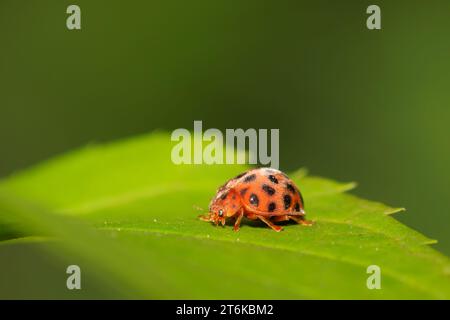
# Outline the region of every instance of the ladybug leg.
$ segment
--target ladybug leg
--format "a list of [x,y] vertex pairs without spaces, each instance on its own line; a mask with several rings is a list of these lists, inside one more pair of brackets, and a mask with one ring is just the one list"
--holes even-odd
[[294,216],[288,216],[288,218],[298,223],[299,224],[307,226],[309,226],[313,225],[313,222],[311,221],[306,220],[302,217]]
[[270,220],[263,216],[259,215],[257,215],[257,219],[258,218],[265,223],[276,232],[280,232],[283,228],[272,223]]
[[291,220],[290,219],[288,215],[282,215],[280,216],[276,216],[272,217],[271,221],[274,222],[279,222]]
[[210,214],[206,214],[204,215],[199,215],[198,218],[203,221],[207,221],[207,222],[211,221],[211,216]]
[[239,231],[241,221],[244,215],[244,211],[245,210],[241,209],[238,214],[235,221],[234,226],[234,231]]

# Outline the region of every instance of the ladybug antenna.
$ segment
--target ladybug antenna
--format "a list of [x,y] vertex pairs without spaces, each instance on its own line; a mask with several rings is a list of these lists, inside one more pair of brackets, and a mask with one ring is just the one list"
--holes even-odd
[[193,205],[193,208],[196,210],[200,211],[204,211],[203,208],[200,207],[196,205]]

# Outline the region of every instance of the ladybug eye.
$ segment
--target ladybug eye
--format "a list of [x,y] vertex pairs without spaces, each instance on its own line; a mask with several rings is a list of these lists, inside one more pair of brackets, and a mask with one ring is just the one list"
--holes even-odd
[[218,214],[221,218],[223,215],[223,210],[221,209],[218,211]]

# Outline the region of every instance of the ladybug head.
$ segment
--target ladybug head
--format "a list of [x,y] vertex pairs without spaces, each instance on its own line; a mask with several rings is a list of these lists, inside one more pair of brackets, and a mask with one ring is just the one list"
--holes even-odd
[[219,204],[214,204],[210,206],[209,215],[209,221],[213,222],[216,225],[220,224],[225,225],[226,212],[224,207]]
[[226,218],[234,215],[240,208],[239,198],[234,190],[226,189],[219,189],[218,193],[215,196],[210,203],[209,208],[209,215],[202,217],[202,220],[214,222],[216,225],[221,224],[225,226]]

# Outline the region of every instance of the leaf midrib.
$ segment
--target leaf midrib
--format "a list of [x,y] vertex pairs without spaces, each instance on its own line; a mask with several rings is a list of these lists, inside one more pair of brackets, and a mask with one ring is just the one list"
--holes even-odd
[[[167,195],[185,190],[193,191],[194,190],[203,191],[202,185],[190,186],[175,184],[168,184],[162,186],[147,188],[137,189],[130,192],[125,192],[110,196],[106,196],[95,200],[89,201],[76,205],[67,206],[67,208],[61,208],[55,211],[61,214],[78,215],[87,215],[100,209],[115,208],[119,207],[122,205],[131,204],[137,201],[153,198],[162,195]],[[391,235],[369,227],[363,224],[350,224],[348,223],[326,218],[321,218],[318,220],[322,221],[344,225],[355,226],[368,231],[369,232],[382,235],[396,242],[400,240]],[[319,197],[339,193],[343,193],[348,190],[352,189],[355,185],[353,182],[345,185],[333,192],[325,192],[313,194],[311,197]],[[389,215],[403,210],[403,208],[394,208],[383,214]],[[437,242],[435,241],[431,240],[420,244],[431,244]]]

